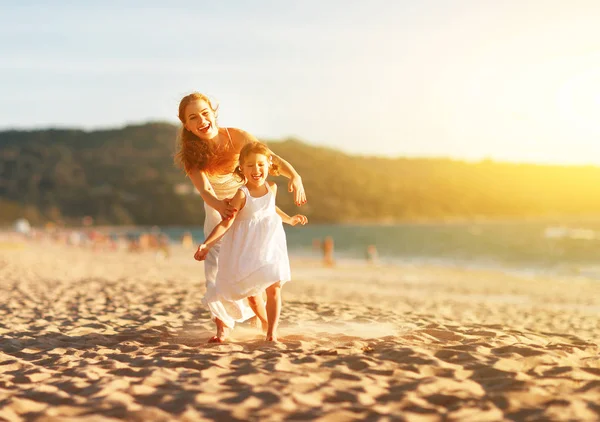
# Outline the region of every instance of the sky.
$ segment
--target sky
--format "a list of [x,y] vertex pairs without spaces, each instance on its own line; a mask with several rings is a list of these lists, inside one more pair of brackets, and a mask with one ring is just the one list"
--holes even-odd
[[0,130],[65,127],[89,129],[111,128],[157,120],[177,123],[177,108],[181,97],[193,91],[204,92],[219,103],[219,125],[241,128],[266,141],[293,137],[311,144],[335,148],[350,153],[386,156],[447,157],[470,160],[488,159],[517,162],[600,165],[600,0],[318,0],[284,1],[279,0],[177,1],[167,6],[167,1],[0,1]]

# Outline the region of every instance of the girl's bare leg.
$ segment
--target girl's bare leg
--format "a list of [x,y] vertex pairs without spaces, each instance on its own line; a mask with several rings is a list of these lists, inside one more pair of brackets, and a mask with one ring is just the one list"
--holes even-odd
[[227,336],[229,328],[218,318],[216,318],[215,321],[217,329],[217,331],[216,335],[209,339],[209,343],[223,343],[225,340]]
[[250,306],[256,315],[256,317],[260,320],[263,332],[266,332],[268,329],[268,321],[265,304],[262,293],[255,296],[248,297],[248,301]]
[[266,337],[266,341],[277,341],[277,335],[276,335],[281,309],[281,285],[279,281],[270,286],[266,290],[267,296],[266,313],[267,311],[268,327]]

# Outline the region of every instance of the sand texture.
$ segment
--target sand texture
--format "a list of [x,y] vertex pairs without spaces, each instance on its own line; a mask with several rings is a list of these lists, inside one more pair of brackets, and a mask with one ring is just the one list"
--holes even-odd
[[199,304],[204,291],[202,263],[192,260],[193,251],[175,247],[167,260],[152,253],[100,252],[46,243],[36,244],[5,240],[0,252],[0,421],[86,421],[315,420],[326,421],[383,420],[435,421],[566,420],[600,420],[600,281],[510,276],[499,272],[417,266],[371,267],[358,263],[340,263],[334,268],[324,268],[316,261],[293,259],[293,281],[284,286],[280,344],[265,343],[262,334],[248,324],[240,325],[226,344],[206,344],[214,330],[207,311]]

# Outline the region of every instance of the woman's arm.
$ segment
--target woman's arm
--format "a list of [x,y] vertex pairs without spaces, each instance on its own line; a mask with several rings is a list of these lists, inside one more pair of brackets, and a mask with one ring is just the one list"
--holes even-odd
[[229,219],[235,214],[236,210],[231,204],[218,199],[211,185],[205,172],[200,170],[196,170],[188,175],[193,184],[200,194],[205,203],[219,212],[224,220]]
[[303,185],[301,176],[296,172],[292,165],[280,157],[275,154],[272,154],[273,162],[279,166],[280,170],[280,174],[290,179],[288,183],[288,192],[295,192],[294,197],[296,205],[300,206],[307,202],[306,197]]

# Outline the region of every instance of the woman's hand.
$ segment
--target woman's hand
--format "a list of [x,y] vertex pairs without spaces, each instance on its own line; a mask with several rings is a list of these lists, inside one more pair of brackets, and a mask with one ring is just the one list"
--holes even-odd
[[300,206],[306,203],[307,201],[301,177],[299,175],[295,175],[289,180],[288,187],[288,192],[294,192],[294,199],[296,206]]
[[210,248],[205,244],[200,244],[194,256],[195,260],[201,261],[205,260]]
[[233,217],[238,210],[230,204],[231,200],[232,199],[228,198],[220,202],[221,206],[217,210],[221,216],[223,220],[227,220]]
[[298,214],[299,215],[297,215],[290,217],[289,225],[294,226],[298,224],[304,225],[307,224],[308,220],[306,216]]

